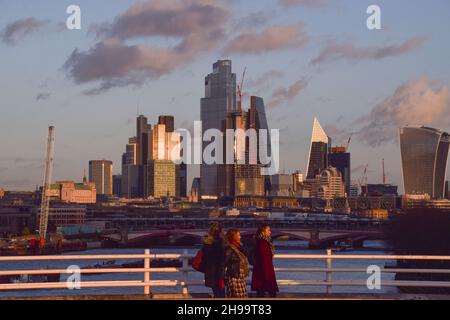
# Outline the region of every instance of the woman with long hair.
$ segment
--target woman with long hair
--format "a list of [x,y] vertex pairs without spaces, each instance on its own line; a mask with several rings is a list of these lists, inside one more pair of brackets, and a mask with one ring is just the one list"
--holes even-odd
[[214,298],[225,298],[224,266],[225,250],[225,244],[222,226],[218,223],[214,221],[211,225],[207,235],[203,238],[203,259],[202,263],[204,272],[205,286],[211,288],[213,292]]
[[241,236],[239,230],[235,229],[230,229],[227,233],[226,237],[228,241],[228,247],[225,256],[225,275],[227,294],[227,298],[248,298],[246,287],[246,278],[249,274],[249,263],[247,257],[247,253],[241,243]]
[[257,291],[257,297],[264,297],[267,291],[271,297],[275,297],[279,291],[273,264],[273,259],[275,252],[275,250],[271,240],[271,230],[269,224],[263,224],[258,229],[256,236],[256,246],[254,252],[254,263],[252,275],[252,291]]

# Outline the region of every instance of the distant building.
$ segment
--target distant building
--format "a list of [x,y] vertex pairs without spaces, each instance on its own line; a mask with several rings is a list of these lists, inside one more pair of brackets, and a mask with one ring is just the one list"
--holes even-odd
[[293,177],[291,174],[276,174],[278,175],[274,175],[270,176],[270,180],[271,188],[270,196],[281,197],[288,197],[293,196],[294,192],[294,188]]
[[187,165],[183,163],[182,164],[176,165],[176,195],[177,197],[186,198],[187,196],[187,179],[188,175],[187,170]]
[[46,192],[47,196],[62,202],[77,204],[92,204],[96,203],[97,199],[96,184],[93,182],[88,182],[84,179],[83,183],[76,183],[73,181],[60,181],[53,184],[50,187]]
[[334,167],[331,166],[321,172],[321,174],[316,176],[315,181],[312,186],[311,196],[314,197],[326,200],[330,200],[336,198],[345,198],[345,185],[343,184],[341,172]]
[[369,197],[384,196],[398,196],[398,186],[387,184],[368,184],[367,187],[368,195]]
[[121,192],[120,196],[131,199],[143,197],[140,193],[139,175],[140,171],[140,166],[137,165],[138,162],[137,157],[138,153],[137,146],[137,137],[131,137],[126,147],[126,152],[122,156],[122,171],[121,188]]
[[153,160],[148,162],[148,166],[147,187],[148,185],[147,196],[156,198],[167,197],[176,197],[176,179],[175,162],[168,160]]
[[0,199],[2,199],[4,197],[5,193],[5,191],[4,190],[0,188]]
[[443,199],[444,195],[445,181],[449,148],[450,143],[449,134],[440,130],[427,127],[405,127],[400,129],[400,140],[403,176],[405,195],[428,195],[433,199]]
[[346,190],[347,195],[350,195],[351,175],[351,155],[347,151],[345,147],[333,147],[328,155],[328,165],[337,168],[341,172],[344,184],[345,184]]
[[[220,60],[213,64],[213,72],[209,74],[205,77],[205,91],[204,98],[201,99],[201,111],[202,131],[205,132],[210,129],[214,129],[225,132],[227,118],[228,114],[239,111],[237,107],[236,94],[237,85],[236,84],[236,74],[232,72],[232,60]],[[226,196],[225,191],[220,190],[220,186],[226,182],[220,176],[221,165],[217,164],[208,165],[202,164],[200,169],[201,181],[201,194],[204,199],[217,199],[222,196]],[[202,151],[210,144],[207,142],[203,142]]]
[[115,195],[120,197],[122,193],[122,189],[121,191],[122,185],[122,175],[113,175],[113,195]]
[[[50,230],[56,230],[56,228],[61,227],[71,226],[78,225],[84,225],[86,220],[86,214],[87,210],[85,206],[56,206],[52,205],[49,209],[49,213],[48,224]],[[40,208],[37,209],[36,221],[40,221]]]
[[0,206],[0,234],[4,233],[8,234],[12,234],[21,235],[25,228],[31,231],[35,231],[36,221],[36,216],[34,206]]
[[174,116],[168,115],[162,115],[164,116],[159,116],[158,124],[162,124],[165,125],[167,133],[168,132],[174,132],[175,130],[174,120]]
[[198,203],[199,202],[201,197],[200,190],[201,190],[200,183],[200,177],[199,179],[198,177],[193,179],[190,195],[190,201],[194,203]]
[[360,189],[358,184],[356,183],[352,183],[350,186],[350,192],[348,196],[351,197],[358,197],[359,193],[359,189]]
[[431,199],[430,195],[424,194],[426,195],[407,195],[402,198],[402,205],[403,209],[424,209],[428,208],[450,210],[450,200],[446,199]]
[[89,181],[95,183],[97,194],[102,195],[112,195],[113,191],[113,162],[108,160],[93,160],[89,162]]
[[328,164],[329,138],[323,129],[319,122],[317,118],[314,118],[310,149],[307,172],[307,179],[314,179],[317,174],[320,174],[323,170],[327,168]]

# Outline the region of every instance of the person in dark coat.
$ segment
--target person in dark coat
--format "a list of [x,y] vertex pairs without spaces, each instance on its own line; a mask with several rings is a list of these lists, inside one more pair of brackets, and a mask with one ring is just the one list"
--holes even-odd
[[266,224],[259,227],[256,237],[256,246],[254,252],[254,263],[252,275],[252,291],[257,291],[257,297],[265,297],[265,293],[268,292],[271,298],[275,297],[279,291],[273,264],[273,257],[275,253],[274,247],[271,241],[271,233],[270,226]]
[[205,286],[210,288],[213,290],[214,298],[225,298],[225,286],[224,273],[225,269],[224,265],[225,251],[225,244],[222,227],[219,223],[213,223],[210,228],[207,235],[203,238],[203,263],[202,261],[205,277]]
[[246,287],[246,279],[249,274],[249,263],[247,257],[247,252],[242,245],[240,232],[236,229],[232,229],[227,232],[227,237],[228,245],[225,256],[225,273],[227,297],[230,298],[248,298]]

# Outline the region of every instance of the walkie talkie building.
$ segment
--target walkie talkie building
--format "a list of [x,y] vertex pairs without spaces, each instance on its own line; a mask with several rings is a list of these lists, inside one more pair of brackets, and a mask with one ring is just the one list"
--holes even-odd
[[445,182],[450,141],[448,133],[437,129],[426,127],[416,127],[408,126],[400,129],[400,139],[404,189],[406,195],[419,194],[428,194],[431,198],[438,199],[444,198]]

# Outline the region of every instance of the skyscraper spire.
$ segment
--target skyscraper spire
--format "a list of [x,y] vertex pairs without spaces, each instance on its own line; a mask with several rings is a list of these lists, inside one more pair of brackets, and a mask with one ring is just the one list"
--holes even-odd
[[328,148],[329,138],[320,124],[317,118],[314,118],[311,142],[308,162],[307,175],[307,179],[312,179],[323,170],[327,168],[328,164]]

